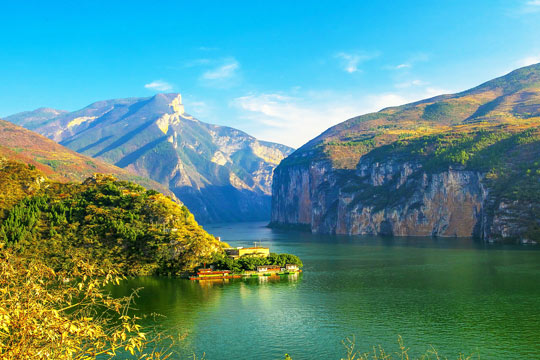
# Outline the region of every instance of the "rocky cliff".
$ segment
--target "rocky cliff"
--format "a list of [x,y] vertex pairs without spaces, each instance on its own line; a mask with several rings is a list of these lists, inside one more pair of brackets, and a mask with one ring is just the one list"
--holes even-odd
[[[323,162],[313,165],[308,168],[298,167],[289,172],[290,181],[282,181],[282,172],[276,174],[275,197],[273,221],[279,224],[297,224],[308,226],[314,233],[355,234],[374,234],[404,236],[461,236],[482,235],[484,230],[485,214],[484,205],[488,196],[488,191],[482,180],[485,175],[474,171],[450,170],[435,174],[425,173],[420,165],[407,162],[399,163],[389,161],[388,163],[362,164],[359,170],[351,174],[330,172],[328,164]],[[300,193],[295,192],[296,186],[305,190]],[[373,194],[381,191],[383,199]]]
[[371,234],[405,236],[474,236],[489,241],[516,241],[527,242],[540,240],[540,116],[540,65],[522,69],[463,93],[439,97],[351,119],[330,129],[289,156],[274,172],[272,207],[272,225],[302,227],[317,233],[346,234]]

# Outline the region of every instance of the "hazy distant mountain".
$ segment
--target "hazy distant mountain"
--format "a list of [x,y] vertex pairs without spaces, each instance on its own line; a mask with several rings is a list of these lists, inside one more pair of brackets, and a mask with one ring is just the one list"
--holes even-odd
[[67,111],[48,108],[43,107],[32,111],[27,111],[11,115],[4,119],[13,123],[24,127],[31,130],[44,124],[49,120],[63,114],[67,113]]
[[272,174],[274,169],[293,149],[283,145],[260,141],[249,135],[236,129],[204,123],[185,113],[180,94],[159,94],[152,97],[108,100],[94,103],[80,110],[50,118],[36,126],[29,120],[23,120],[19,114],[18,121],[40,133],[80,153],[95,157],[150,178],[168,186],[188,207],[195,215],[198,221],[207,222],[265,220],[269,219]]

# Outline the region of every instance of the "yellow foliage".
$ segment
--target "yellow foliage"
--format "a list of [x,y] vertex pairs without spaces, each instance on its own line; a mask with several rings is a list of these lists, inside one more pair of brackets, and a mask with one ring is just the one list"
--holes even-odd
[[122,298],[113,298],[104,292],[104,286],[117,283],[123,278],[112,272],[105,272],[86,261],[74,259],[75,266],[72,270],[57,273],[39,261],[25,259],[5,249],[0,249],[0,358],[5,360],[18,359],[100,359],[125,358],[127,352],[137,359],[166,359],[170,357],[169,348],[157,350],[158,342],[169,339],[157,334],[149,338],[138,323],[139,318],[128,313],[134,295]]

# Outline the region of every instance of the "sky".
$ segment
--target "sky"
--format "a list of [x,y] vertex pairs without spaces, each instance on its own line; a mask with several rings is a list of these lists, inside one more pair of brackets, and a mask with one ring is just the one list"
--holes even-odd
[[298,147],[333,125],[352,117],[440,94],[457,92],[474,86],[522,66],[540,62],[540,0],[342,1],[276,1],[99,1],[34,1],[2,0],[0,15],[0,117],[43,106],[72,111],[104,99],[151,96],[160,92],[178,92],[182,94],[186,111],[202,121],[238,128],[260,139]]

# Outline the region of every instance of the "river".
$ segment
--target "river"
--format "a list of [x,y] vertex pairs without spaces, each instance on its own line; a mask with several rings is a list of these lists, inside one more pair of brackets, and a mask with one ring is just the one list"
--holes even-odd
[[397,339],[400,334],[412,355],[420,355],[432,345],[450,359],[455,359],[459,353],[474,354],[482,359],[524,359],[540,358],[540,252],[538,246],[514,246],[488,245],[469,239],[441,238],[403,238],[324,236],[300,232],[267,229],[262,222],[204,226],[207,230],[233,246],[251,246],[256,241],[276,252],[285,252],[297,255],[304,261],[304,273],[298,277],[284,278],[278,281],[264,279],[232,280],[226,283],[201,283],[175,278],[142,277],[128,280],[115,290],[116,295],[126,294],[133,288],[142,288],[136,306],[141,315],[155,313],[164,315],[156,320],[163,327],[181,336],[174,349],[185,358],[195,355],[209,360],[224,359],[281,359],[288,352],[294,360],[309,359],[339,359],[345,355],[341,340],[354,337],[357,348],[366,351],[379,344],[391,351],[398,350]]

